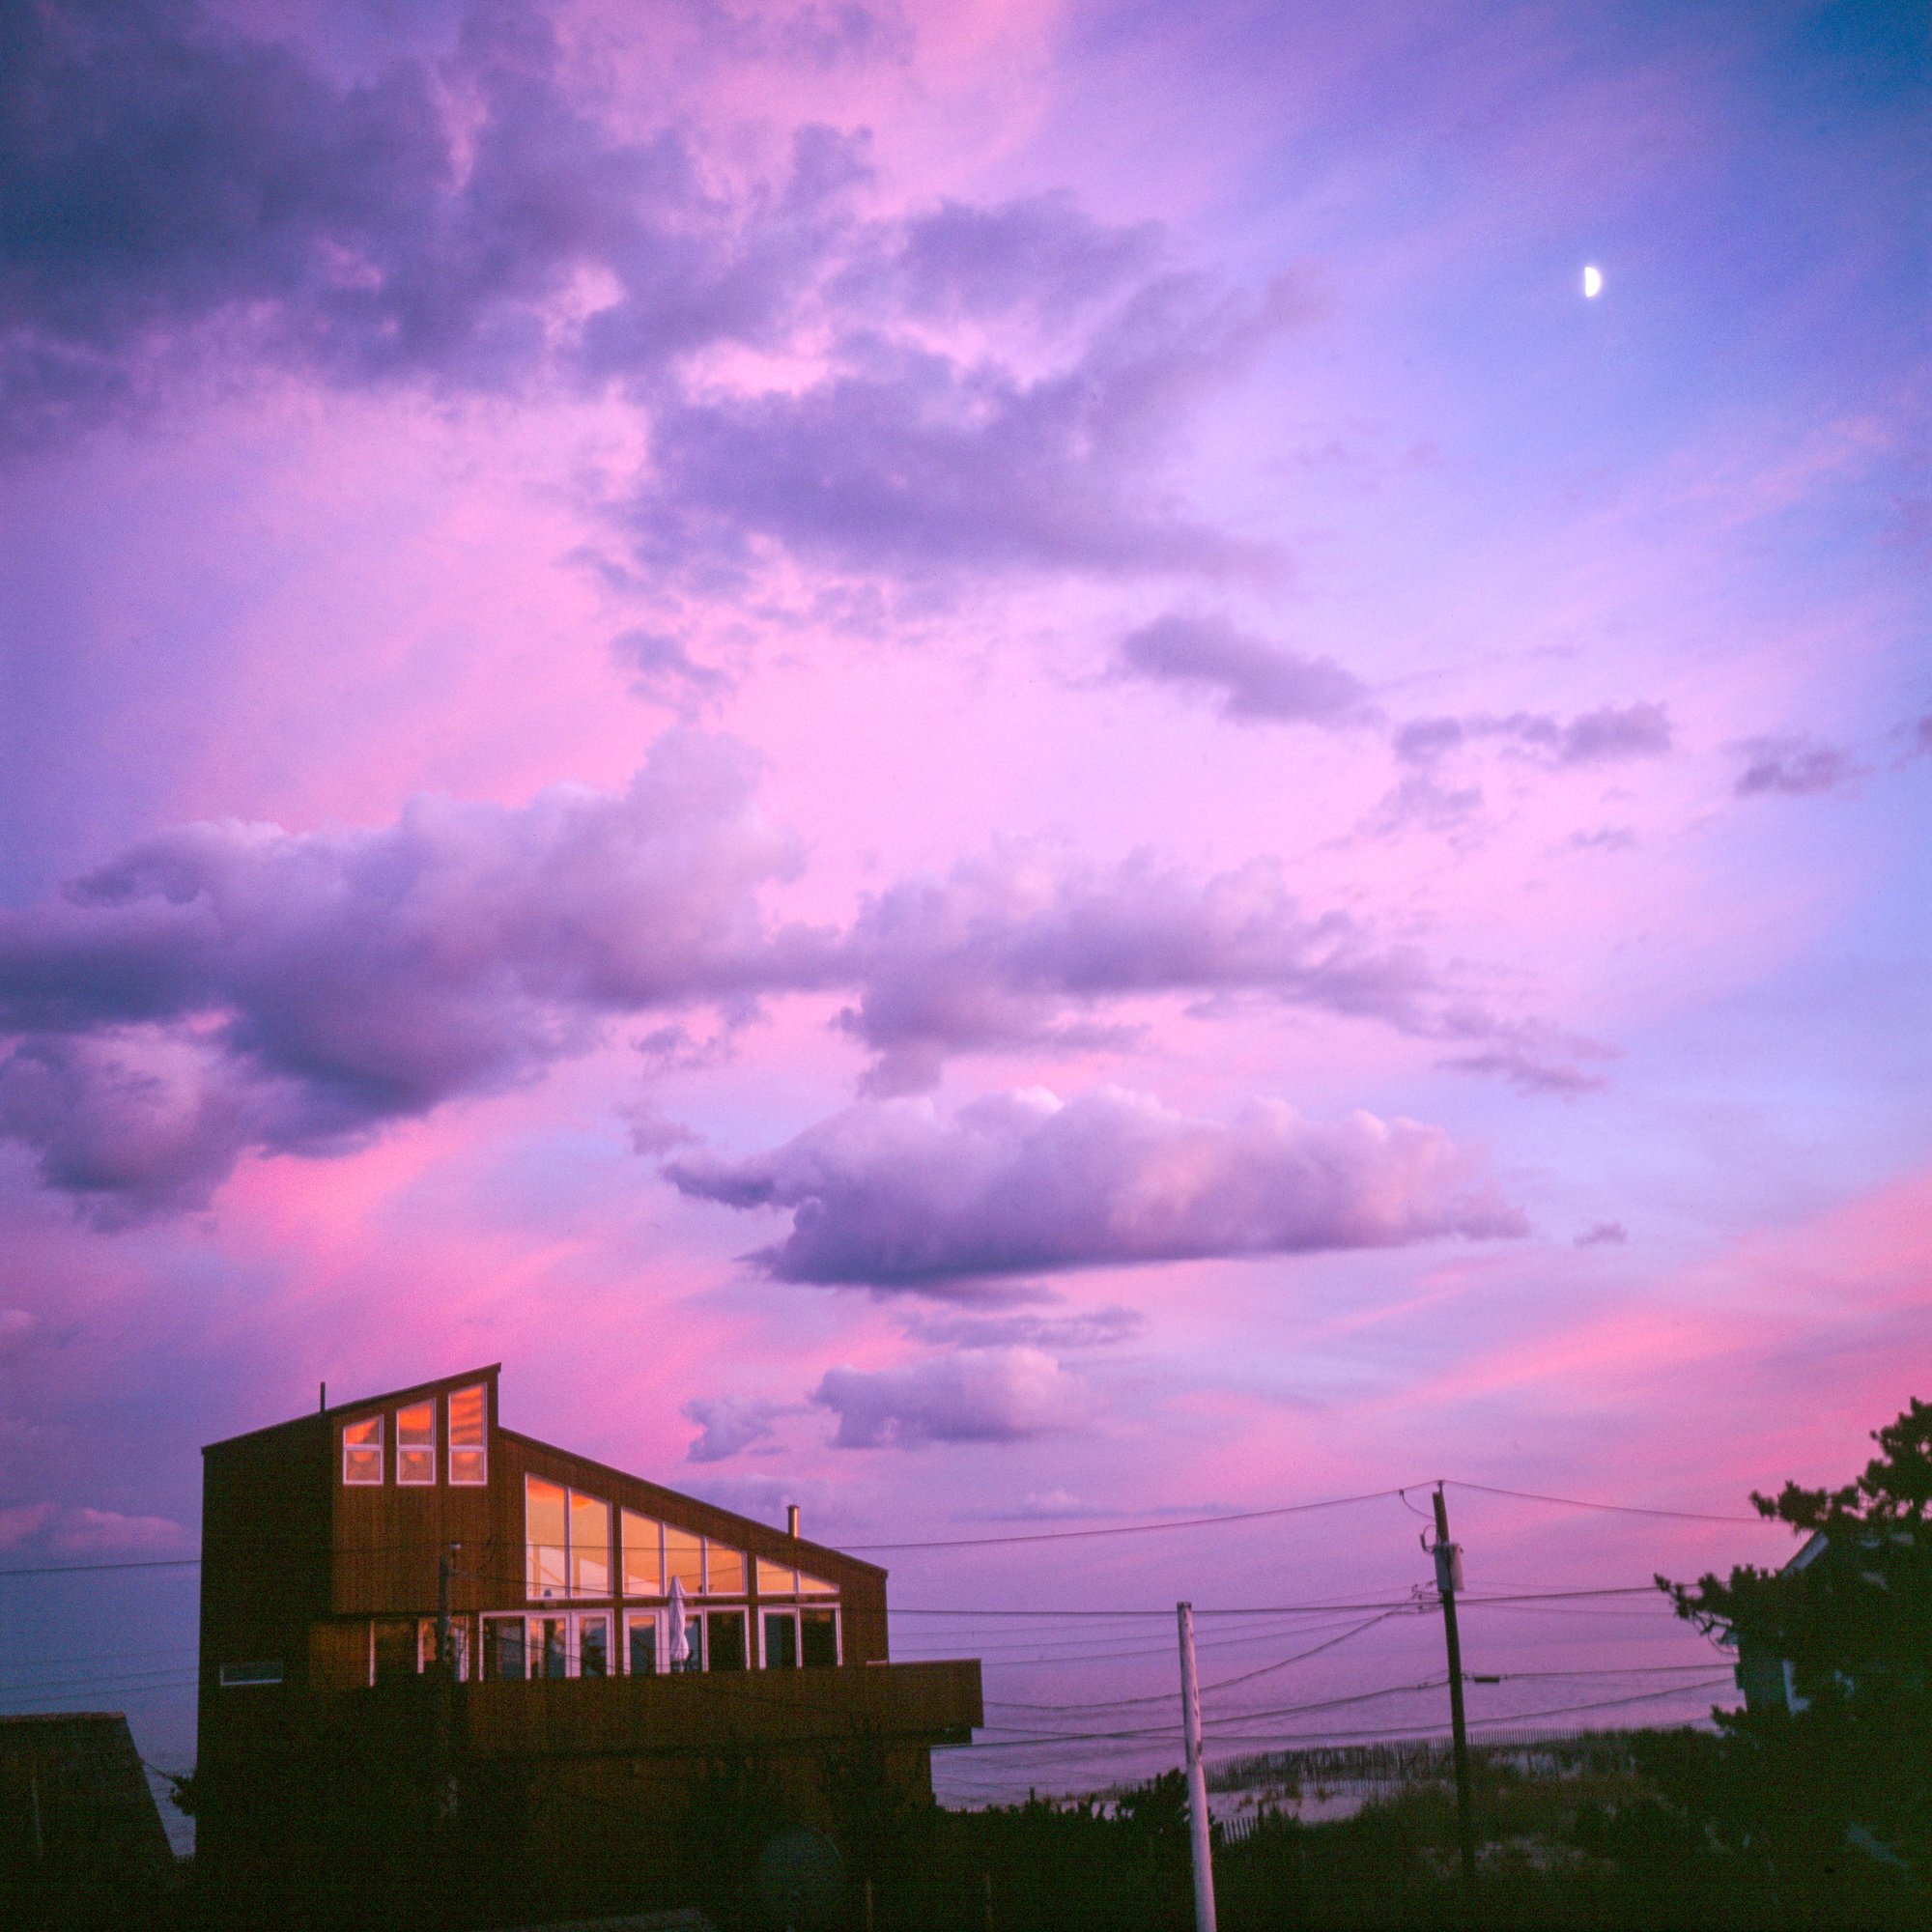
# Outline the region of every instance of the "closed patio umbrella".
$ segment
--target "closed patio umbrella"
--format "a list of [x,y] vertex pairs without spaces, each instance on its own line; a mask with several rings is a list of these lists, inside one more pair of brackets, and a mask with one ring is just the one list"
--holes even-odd
[[681,1577],[673,1577],[669,1595],[669,1635],[668,1656],[671,1671],[682,1671],[689,1667],[692,1652],[687,1626],[687,1616],[684,1586]]

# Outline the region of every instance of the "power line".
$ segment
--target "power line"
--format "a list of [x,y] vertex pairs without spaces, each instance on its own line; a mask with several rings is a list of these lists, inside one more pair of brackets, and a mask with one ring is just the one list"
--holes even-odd
[[[1201,1687],[1203,1696],[1264,1677],[1335,1647],[1387,1620],[1388,1612],[1356,1625],[1326,1641],[1252,1670]],[[1085,1709],[1128,1708],[1153,1704],[1171,1704],[1179,1698],[1178,1690],[1139,1697],[1098,1701],[1089,1704],[1043,1704],[986,1699],[986,1708],[1071,1712]]]
[[[1406,1503],[1406,1490],[1432,1486],[1413,1483],[1372,1492],[1236,1512],[1224,1512],[1119,1524],[967,1537],[849,1544],[841,1547],[846,1553],[865,1554],[1021,1545],[1095,1539],[1250,1522],[1393,1499]],[[1659,1519],[1752,1525],[1777,1522],[1777,1519],[1599,1501],[1520,1490],[1457,1478],[1443,1478],[1449,1485],[1480,1493],[1558,1506]],[[118,1571],[156,1570],[196,1567],[200,1556],[178,1557],[0,1568],[0,1577],[33,1577]]]
[[1260,1520],[1388,1499],[1401,1493],[1394,1488],[1375,1492],[1242,1512],[1221,1513],[1089,1528],[842,1546],[852,1553],[875,1553],[1103,1538]]
[[1771,1522],[1789,1529],[1777,1520],[1755,1515],[1718,1514],[1666,1508],[1604,1502],[1518,1490],[1459,1479],[1443,1479],[1454,1487],[1483,1493],[1580,1509],[1643,1517],[1721,1523],[1760,1525]]

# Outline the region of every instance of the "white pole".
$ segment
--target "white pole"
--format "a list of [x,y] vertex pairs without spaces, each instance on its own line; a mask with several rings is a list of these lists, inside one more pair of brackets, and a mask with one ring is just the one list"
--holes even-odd
[[1185,1763],[1187,1780],[1195,1904],[1196,1932],[1215,1932],[1216,1923],[1211,1857],[1211,1840],[1205,1770],[1192,1606],[1184,1602],[1178,1605]]

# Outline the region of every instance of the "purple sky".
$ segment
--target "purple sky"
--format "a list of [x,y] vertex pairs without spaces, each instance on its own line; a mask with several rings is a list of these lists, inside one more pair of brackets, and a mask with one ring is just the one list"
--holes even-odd
[[[1926,50],[1915,8],[1876,4],[1133,6],[81,4],[29,2],[0,24],[0,1560],[13,1566],[192,1550],[201,1442],[340,1398],[501,1357],[507,1421],[751,1512],[853,1544],[1261,1507],[1435,1477],[1721,1513],[1755,1483],[1841,1477],[1926,1376],[1932,1280],[1927,976]],[[1393,1502],[1264,1526],[894,1558],[896,1602],[943,1608],[1349,1601],[1424,1579],[1412,1520]],[[192,1573],[5,1584],[5,1702],[127,1703],[153,1756],[191,1758]],[[1625,1583],[1783,1549],[1756,1528],[1586,1517],[1464,1494],[1471,1585]],[[1484,1625],[1476,1669],[1699,1662],[1709,1652],[1645,1605]],[[1071,1662],[976,1625],[902,1622],[902,1651],[984,1649],[994,1698],[1062,1703],[1167,1688],[1165,1655]],[[1405,1618],[1267,1684],[1268,1709],[1428,1674],[1434,1630]],[[959,1793],[1053,1779],[1068,1754],[948,1763]],[[1539,1680],[1496,1712],[1591,1694]],[[1368,1710],[1435,1724],[1439,1692]],[[1272,1626],[1229,1664],[1294,1643]]]

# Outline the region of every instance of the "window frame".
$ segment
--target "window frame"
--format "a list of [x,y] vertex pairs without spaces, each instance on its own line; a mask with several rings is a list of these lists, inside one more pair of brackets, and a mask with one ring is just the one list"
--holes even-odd
[[[666,1528],[664,1520],[618,1504],[617,1509],[615,1579],[621,1586],[620,1595],[625,1601],[662,1600],[668,1592]],[[648,1587],[633,1588],[630,1556],[632,1542],[627,1530],[630,1523],[648,1525],[652,1531],[656,1550],[655,1582]]]
[[260,1660],[219,1664],[217,1671],[217,1686],[222,1689],[249,1689],[281,1688],[285,1682],[285,1666],[281,1660]]
[[587,1626],[602,1625],[605,1636],[605,1667],[600,1678],[607,1680],[620,1674],[612,1648],[613,1612],[609,1609],[572,1612],[567,1642],[566,1675],[582,1679],[582,1633]]
[[[758,1649],[758,1668],[763,1669],[787,1668],[798,1669],[803,1667],[802,1630],[797,1604],[761,1601],[759,1607]],[[792,1633],[791,1646],[793,1654],[791,1663],[774,1662],[770,1654],[770,1626],[781,1622],[788,1623]]]
[[[433,1395],[420,1401],[401,1406],[396,1409],[396,1479],[399,1487],[436,1487],[439,1479],[438,1401]],[[428,1418],[428,1442],[404,1443],[404,1417],[420,1415],[426,1411]],[[412,1461],[427,1473],[406,1474]]]
[[[616,1593],[611,1558],[613,1533],[617,1527],[617,1512],[611,1502],[592,1493],[566,1487],[567,1564],[568,1596],[570,1600],[595,1602],[614,1601]],[[601,1556],[595,1557],[579,1551],[577,1532],[580,1505],[588,1505],[602,1511],[604,1526]],[[600,1562],[605,1587],[597,1588],[579,1587],[580,1563]]]
[[[525,1611],[500,1613],[485,1613],[480,1619],[478,1667],[479,1682],[530,1682],[528,1666],[528,1615]],[[483,1667],[490,1655],[490,1626],[515,1623],[518,1634],[518,1652],[522,1666],[519,1676],[510,1677],[499,1674],[485,1675]]]
[[[621,1562],[620,1507],[592,1492],[581,1491],[532,1470],[525,1470],[525,1602],[530,1605],[614,1604],[620,1600],[612,1557]],[[593,1504],[604,1512],[605,1531],[601,1555],[605,1585],[603,1589],[577,1589],[578,1554],[574,1532],[578,1503]],[[536,1542],[531,1538],[530,1488],[539,1483],[563,1498],[563,1537],[561,1543]],[[554,1585],[546,1587],[540,1553],[555,1552],[558,1565]]]
[[[382,1487],[385,1485],[387,1472],[385,1412],[379,1410],[373,1414],[344,1421],[340,1426],[341,1457],[341,1482],[343,1487]],[[373,1476],[351,1474],[352,1456],[366,1456],[373,1453],[376,1460],[376,1472]],[[352,1431],[373,1430],[373,1440],[352,1441]]]
[[[841,1603],[836,1599],[828,1603],[802,1600],[797,1606],[800,1624],[799,1636],[799,1665],[800,1669],[816,1668],[838,1668],[843,1665],[843,1623]],[[831,1664],[811,1664],[806,1659],[804,1637],[804,1620],[807,1613],[824,1613],[830,1616],[834,1641]]]
[[[569,1526],[570,1488],[527,1469],[525,1474],[526,1603],[532,1604],[567,1603],[569,1599]],[[531,1489],[536,1483],[555,1492],[562,1501],[562,1537],[558,1543],[538,1542],[531,1534]],[[554,1588],[545,1586],[543,1553],[554,1552],[555,1579]]]
[[[622,1674],[629,1676],[668,1674],[667,1612],[660,1607],[627,1608],[622,1612]],[[633,1668],[632,1634],[639,1628],[649,1628],[652,1633],[652,1666],[649,1672],[639,1672]]]
[[[453,1487],[487,1487],[489,1480],[489,1383],[482,1382],[448,1391],[444,1399],[445,1422],[445,1458],[448,1483]],[[453,1407],[457,1399],[474,1394],[477,1399],[479,1418],[477,1440],[473,1443],[457,1440]],[[458,1475],[458,1458],[474,1456],[477,1473]]]
[[716,1650],[710,1626],[714,1620],[737,1617],[741,1624],[740,1653],[742,1662],[727,1667],[732,1672],[742,1671],[749,1672],[757,1667],[753,1660],[753,1643],[755,1633],[751,1629],[752,1607],[748,1601],[713,1606],[708,1605],[701,1613],[705,1623],[701,1668],[706,1674],[714,1670]]

